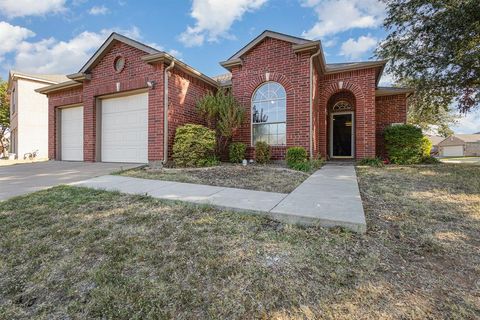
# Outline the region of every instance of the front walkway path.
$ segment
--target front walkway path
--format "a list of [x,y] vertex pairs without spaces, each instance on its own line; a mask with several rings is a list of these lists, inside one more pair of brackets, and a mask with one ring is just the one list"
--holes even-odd
[[366,229],[365,219],[357,183],[354,166],[327,166],[312,175],[290,194],[257,191],[195,184],[107,175],[76,183],[72,185],[112,191],[118,191],[129,194],[142,194],[161,199],[186,201],[201,204],[207,204],[223,208],[255,213],[268,214],[274,218],[291,223],[310,225],[318,224],[324,226],[342,226],[357,232],[364,233]]

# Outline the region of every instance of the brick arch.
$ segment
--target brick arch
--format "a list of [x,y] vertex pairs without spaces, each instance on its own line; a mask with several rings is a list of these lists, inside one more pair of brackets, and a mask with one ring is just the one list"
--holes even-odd
[[332,96],[337,93],[344,91],[348,91],[352,93],[355,97],[357,101],[357,103],[364,100],[364,94],[363,92],[358,85],[352,82],[348,81],[338,81],[334,83],[333,83],[326,87],[324,91],[323,90],[323,94],[327,101]]
[[[276,82],[282,85],[285,89],[287,96],[287,100],[289,95],[294,93],[294,89],[290,82],[286,76],[280,73],[273,73],[275,72],[270,73],[266,72],[255,76],[250,82],[247,87],[247,91],[250,97],[251,97],[257,88],[261,85],[266,82]],[[268,78],[266,77],[268,73]]]

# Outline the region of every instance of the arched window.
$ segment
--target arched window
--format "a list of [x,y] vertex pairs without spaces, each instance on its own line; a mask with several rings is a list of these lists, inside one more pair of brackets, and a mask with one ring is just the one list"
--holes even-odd
[[263,141],[271,145],[286,145],[286,91],[279,83],[273,82],[266,82],[257,88],[252,98],[252,124],[253,144],[259,141]]

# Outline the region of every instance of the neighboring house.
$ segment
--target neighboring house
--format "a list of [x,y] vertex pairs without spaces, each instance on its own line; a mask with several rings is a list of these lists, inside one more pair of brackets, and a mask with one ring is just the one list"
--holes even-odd
[[480,134],[456,134],[450,136],[439,143],[439,155],[443,157],[451,157],[474,156],[480,156]]
[[445,137],[430,135],[426,135],[426,136],[430,141],[432,144],[431,154],[437,155],[439,151],[438,146],[439,143],[445,139]]
[[8,91],[10,95],[10,153],[15,154],[18,159],[23,159],[24,155],[38,150],[38,158],[48,158],[48,99],[43,95],[34,90],[68,80],[65,75],[30,74],[11,70],[9,76],[8,87]]
[[359,159],[384,154],[383,131],[388,125],[406,122],[407,96],[413,92],[409,89],[378,87],[386,61],[377,61],[331,64],[326,63],[320,41],[311,41],[266,30],[222,64],[231,73],[214,78],[210,78],[170,55],[118,34],[113,33],[77,74],[69,75],[70,81],[36,90],[49,97],[49,158],[56,159],[86,161],[160,163],[170,157],[176,127],[188,123],[206,123],[195,111],[196,103],[205,93],[225,87],[246,107],[246,121],[233,140],[247,143],[249,159],[253,157],[255,141],[265,141],[271,144],[273,159],[284,159],[287,146],[303,146],[312,157],[345,158]]

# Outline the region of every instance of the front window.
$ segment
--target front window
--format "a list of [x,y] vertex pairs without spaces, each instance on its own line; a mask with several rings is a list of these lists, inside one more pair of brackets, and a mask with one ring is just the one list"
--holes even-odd
[[273,82],[267,82],[259,87],[254,94],[252,101],[252,116],[253,144],[259,141],[263,141],[271,145],[286,145],[286,91],[279,83]]

